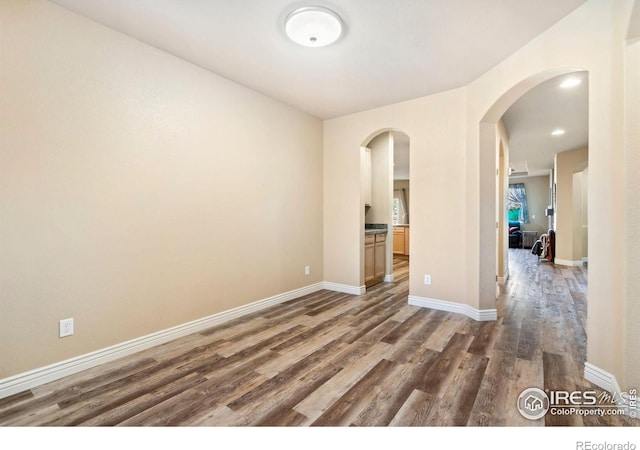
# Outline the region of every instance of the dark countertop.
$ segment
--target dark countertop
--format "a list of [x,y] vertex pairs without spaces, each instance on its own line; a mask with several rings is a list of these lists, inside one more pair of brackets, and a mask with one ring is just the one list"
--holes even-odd
[[396,227],[410,227],[410,225],[408,224],[396,224],[392,226]]
[[387,224],[386,224],[365,223],[365,235],[387,233],[388,229],[388,228]]

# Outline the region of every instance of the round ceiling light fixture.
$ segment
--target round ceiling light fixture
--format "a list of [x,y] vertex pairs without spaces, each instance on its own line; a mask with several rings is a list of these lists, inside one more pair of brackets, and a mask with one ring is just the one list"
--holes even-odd
[[337,40],[342,35],[342,19],[333,11],[323,7],[316,6],[299,8],[293,11],[289,14],[285,20],[285,30],[288,37],[293,41],[303,46],[310,47],[323,47],[329,45]]

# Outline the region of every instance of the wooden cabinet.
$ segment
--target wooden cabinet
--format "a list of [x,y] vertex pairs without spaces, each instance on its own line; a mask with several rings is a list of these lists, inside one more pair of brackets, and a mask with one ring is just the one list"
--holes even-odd
[[374,266],[375,278],[381,281],[384,279],[386,268],[386,234],[375,234],[375,257]]
[[393,238],[393,254],[404,254],[405,250],[405,244],[404,231],[403,227],[394,227]]
[[409,240],[410,228],[407,226],[395,226],[393,234],[393,254],[409,255]]
[[361,198],[364,206],[371,206],[372,196],[372,172],[371,153],[370,149],[365,147],[361,147]]
[[375,283],[375,235],[365,235],[365,286],[369,286]]
[[369,287],[383,281],[386,271],[386,233],[380,233],[376,234],[365,234],[365,286]]

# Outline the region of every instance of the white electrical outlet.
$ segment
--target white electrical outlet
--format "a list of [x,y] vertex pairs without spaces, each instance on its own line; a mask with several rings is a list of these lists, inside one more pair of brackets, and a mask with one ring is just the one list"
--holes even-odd
[[431,276],[426,274],[424,276],[424,284],[426,285],[430,285],[431,283]]
[[306,265],[308,266],[305,266],[305,275],[309,275],[310,273],[310,266]]
[[74,333],[74,319],[72,318],[67,318],[69,319],[64,319],[59,321],[59,336],[60,338],[73,335]]

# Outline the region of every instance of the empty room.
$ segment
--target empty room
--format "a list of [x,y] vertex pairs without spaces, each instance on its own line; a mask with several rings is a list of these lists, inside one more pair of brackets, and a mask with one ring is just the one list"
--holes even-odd
[[0,318],[0,422],[1,428],[70,426],[247,427],[444,427],[638,427],[637,389],[640,385],[640,273],[640,83],[640,2],[636,0],[329,1],[129,0],[1,0],[0,5]]

